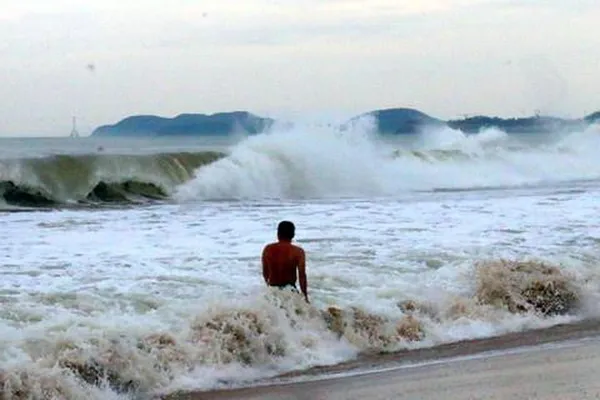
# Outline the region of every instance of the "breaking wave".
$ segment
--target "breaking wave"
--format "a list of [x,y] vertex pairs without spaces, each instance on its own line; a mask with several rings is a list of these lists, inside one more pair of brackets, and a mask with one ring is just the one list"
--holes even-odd
[[73,326],[68,332],[50,332],[42,337],[14,346],[10,352],[15,358],[9,363],[4,361],[0,374],[0,385],[6,398],[104,399],[122,396],[147,397],[194,389],[244,384],[254,380],[319,365],[330,365],[354,358],[361,353],[391,352],[407,348],[424,347],[469,338],[487,336],[564,322],[585,314],[585,283],[582,278],[569,275],[559,267],[536,261],[491,260],[474,265],[473,292],[469,295],[433,301],[418,299],[397,299],[396,311],[381,313],[356,306],[343,307],[334,305],[321,309],[308,304],[294,292],[272,289],[256,297],[240,299],[235,302],[207,305],[202,313],[188,320],[186,325],[160,329],[141,326],[125,334],[118,331],[91,332]]
[[600,178],[600,162],[594,150],[600,145],[600,129],[596,125],[583,132],[557,135],[509,135],[493,128],[474,135],[467,135],[451,128],[426,130],[416,137],[399,137],[395,140],[388,140],[373,133],[371,121],[360,121],[344,132],[329,128],[297,128],[251,137],[232,149],[228,156],[196,171],[195,178],[176,189],[175,197],[181,201],[228,199],[364,197],[393,196],[410,191],[463,190],[482,188],[531,186],[574,180],[592,180]]
[[373,133],[372,121],[365,119],[342,131],[330,127],[288,128],[250,137],[225,152],[174,153],[147,155],[63,155],[30,159],[0,160],[0,202],[18,207],[52,207],[64,205],[134,204],[160,200],[188,201],[281,198],[328,198],[393,196],[412,191],[448,191],[531,186],[576,180],[595,180],[600,178],[600,162],[594,151],[600,144],[600,129],[596,126],[571,134],[519,137],[492,128],[472,136],[450,129],[428,129],[417,136],[388,140]]
[[220,158],[223,154],[215,152],[201,152],[199,153],[180,153],[145,155],[85,155],[73,156],[63,155],[40,158],[26,159],[0,160],[0,199],[8,205],[26,207],[50,207],[67,204],[76,205],[85,205],[109,203],[132,203],[166,199],[176,186],[190,179],[196,169]]

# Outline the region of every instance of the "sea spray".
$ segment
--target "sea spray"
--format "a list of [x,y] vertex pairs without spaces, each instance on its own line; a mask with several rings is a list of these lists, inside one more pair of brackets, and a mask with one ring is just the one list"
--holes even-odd
[[587,131],[557,136],[512,136],[495,129],[486,130],[472,136],[449,128],[426,130],[416,137],[397,142],[377,136],[367,122],[342,131],[330,127],[308,128],[299,127],[251,137],[234,147],[226,157],[196,170],[194,179],[179,186],[173,196],[179,201],[283,198],[338,198],[342,197],[369,198],[398,195],[413,191],[429,191],[442,189],[465,190],[469,189],[532,186],[575,180],[587,180],[600,178],[600,162],[593,150],[600,142],[597,126],[592,126]]
[[[175,198],[182,200],[195,198],[208,199],[257,198],[272,198],[285,197],[300,198],[360,195],[379,195],[384,188],[379,185],[382,176],[380,159],[385,157],[385,150],[381,149],[381,158],[372,156],[378,151],[377,142],[370,137],[369,131],[361,130],[338,131],[329,127],[312,127],[307,131],[297,128],[251,137],[241,144],[233,148],[227,157],[205,168],[197,170],[195,180],[179,188]],[[323,191],[324,184],[329,191]]]

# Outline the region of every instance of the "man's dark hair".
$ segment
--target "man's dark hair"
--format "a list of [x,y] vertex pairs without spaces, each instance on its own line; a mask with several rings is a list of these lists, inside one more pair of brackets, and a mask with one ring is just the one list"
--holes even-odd
[[292,222],[288,221],[281,221],[278,225],[277,230],[277,234],[280,239],[288,240],[292,240],[294,238],[295,234],[295,226]]

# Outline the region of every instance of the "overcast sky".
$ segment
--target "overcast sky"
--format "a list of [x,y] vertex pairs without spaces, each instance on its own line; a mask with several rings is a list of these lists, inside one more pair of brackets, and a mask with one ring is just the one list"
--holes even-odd
[[176,115],[180,113],[246,110],[268,116],[344,116],[380,108],[413,107],[440,118],[481,113],[509,116],[531,115],[535,112],[577,117],[600,109],[600,0],[217,0],[117,0],[0,0],[0,135],[67,135],[71,128],[71,116],[76,115],[83,135],[103,123],[113,123],[131,114]]

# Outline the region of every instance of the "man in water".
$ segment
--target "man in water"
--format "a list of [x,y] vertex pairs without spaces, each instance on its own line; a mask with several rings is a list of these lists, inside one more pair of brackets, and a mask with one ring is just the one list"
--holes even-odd
[[307,281],[305,267],[305,253],[302,248],[291,243],[295,235],[295,227],[293,223],[289,221],[282,221],[278,224],[277,233],[278,241],[265,246],[262,253],[263,276],[267,285],[280,288],[291,287],[296,290],[297,270],[301,291],[308,303],[307,286]]

